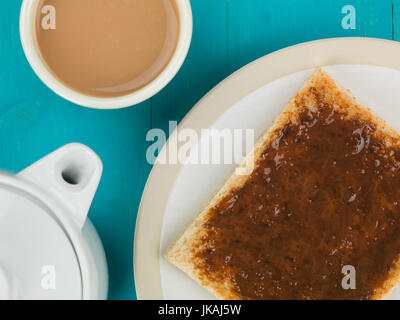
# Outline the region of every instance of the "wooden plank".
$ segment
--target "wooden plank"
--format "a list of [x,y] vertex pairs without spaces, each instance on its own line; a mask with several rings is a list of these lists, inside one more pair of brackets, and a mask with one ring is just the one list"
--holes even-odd
[[[322,1],[316,0],[282,0],[229,0],[229,60],[230,70],[233,71],[255,59],[278,49],[299,43],[319,39],[333,37],[360,36],[374,37],[392,39],[392,0],[326,0]],[[352,5],[356,11],[356,30],[342,28],[342,19],[346,15],[342,13],[342,8],[346,5]]]
[[392,11],[393,31],[393,35],[392,39],[398,41],[400,41],[400,0],[393,0],[392,7]]
[[0,74],[0,91],[1,95],[0,100],[1,104],[0,109],[0,113],[3,112],[14,103],[29,97],[35,97],[39,95],[46,94],[47,90],[46,86],[38,79],[30,67],[25,57],[21,47],[19,35],[19,11],[22,0],[15,1],[0,1],[0,39],[2,40],[0,54],[0,65],[1,69]]
[[191,0],[194,23],[194,31],[190,50],[187,58],[183,66],[175,78],[168,86],[152,99],[152,127],[168,131],[168,122],[171,120],[181,120],[184,115],[192,108],[194,104],[214,86],[228,75],[227,52],[227,0]]

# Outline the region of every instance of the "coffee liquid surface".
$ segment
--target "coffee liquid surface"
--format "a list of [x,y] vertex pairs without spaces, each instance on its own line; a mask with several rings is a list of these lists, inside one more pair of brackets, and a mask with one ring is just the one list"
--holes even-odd
[[[345,114],[320,100],[315,92],[319,107],[317,112],[301,111],[299,123],[288,123],[276,133],[276,140],[266,146],[251,176],[244,186],[228,194],[212,210],[206,223],[206,234],[202,239],[195,261],[204,275],[216,282],[229,281],[237,295],[243,299],[369,299],[373,297],[376,289],[382,286],[399,259],[400,245],[400,150],[398,146],[388,147],[380,137],[374,124],[360,119],[348,119]],[[356,289],[344,290],[341,285],[343,277],[342,268],[347,265],[355,266]]]
[[[55,75],[68,86],[82,93],[94,96],[107,97],[122,96],[138,90],[152,81],[162,72],[170,60],[176,48],[179,35],[179,15],[175,0],[42,0],[39,5],[37,13],[36,26],[37,39],[42,56]],[[55,29],[44,29],[42,23],[48,14],[42,12],[43,7],[49,5],[55,8]]]

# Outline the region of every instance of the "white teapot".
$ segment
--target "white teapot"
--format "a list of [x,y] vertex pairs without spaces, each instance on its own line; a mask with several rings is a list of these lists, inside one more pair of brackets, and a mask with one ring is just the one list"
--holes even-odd
[[0,173],[0,299],[106,299],[108,288],[108,274],[104,250],[97,232],[87,217],[88,211],[100,180],[102,172],[102,163],[98,156],[89,148],[83,145],[74,143],[62,147],[24,170],[15,176],[4,173]]

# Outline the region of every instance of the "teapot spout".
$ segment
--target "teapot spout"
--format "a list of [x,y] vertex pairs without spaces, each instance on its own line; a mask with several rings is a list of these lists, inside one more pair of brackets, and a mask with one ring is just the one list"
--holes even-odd
[[101,178],[103,166],[101,160],[93,150],[83,144],[73,143],[64,146],[33,164],[19,173],[18,176],[36,185],[51,195],[55,196],[62,201],[65,206],[69,209],[73,216],[73,219],[81,229],[85,223],[89,209]]

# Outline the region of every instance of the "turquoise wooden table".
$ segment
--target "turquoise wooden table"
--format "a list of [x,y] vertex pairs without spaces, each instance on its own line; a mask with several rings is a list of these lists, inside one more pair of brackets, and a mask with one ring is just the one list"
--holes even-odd
[[[323,38],[345,36],[364,36],[400,40],[400,0],[191,0],[194,18],[194,33],[190,52],[181,70],[172,82],[159,94],[139,105],[122,110],[106,111],[87,109],[72,104],[55,95],[36,77],[24,57],[19,38],[19,12],[21,0],[0,0],[0,168],[14,172],[18,171],[57,148],[69,142],[81,142],[89,146],[98,153],[104,164],[104,174],[89,215],[103,240],[108,261],[110,277],[109,299],[136,299],[133,275],[132,252],[136,215],[143,189],[151,167],[146,161],[146,150],[150,143],[146,141],[146,133],[153,128],[168,129],[168,121],[181,119],[207,91],[231,73],[253,60],[278,49],[301,42]],[[355,29],[343,28],[342,21],[348,11],[342,11],[346,5],[354,6],[356,17]]]

